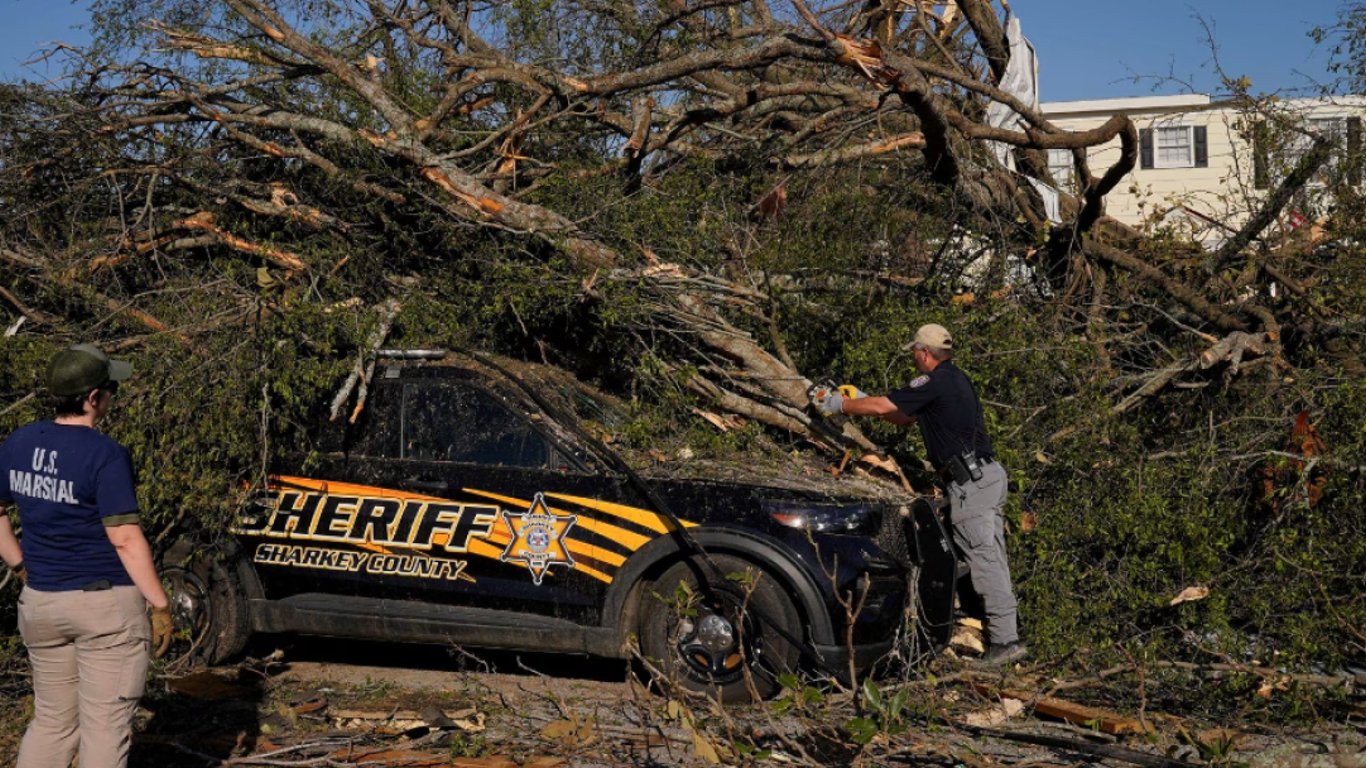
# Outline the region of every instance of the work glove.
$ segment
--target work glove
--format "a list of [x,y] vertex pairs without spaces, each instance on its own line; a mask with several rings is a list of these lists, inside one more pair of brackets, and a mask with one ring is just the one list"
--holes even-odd
[[824,415],[829,416],[834,416],[843,412],[843,406],[844,396],[836,389],[830,389],[821,394],[815,401],[815,405],[818,411]]
[[173,639],[174,631],[174,626],[169,607],[153,608],[151,614],[151,640],[153,658],[161,658],[168,650]]

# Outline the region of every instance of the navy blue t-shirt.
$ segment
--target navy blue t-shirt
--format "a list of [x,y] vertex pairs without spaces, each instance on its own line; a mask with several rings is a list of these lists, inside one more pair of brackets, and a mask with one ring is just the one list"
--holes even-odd
[[121,444],[91,428],[45,421],[32,423],[15,431],[0,447],[0,502],[12,502],[18,506],[21,526],[21,544],[30,587],[40,591],[76,590],[103,578],[119,587],[133,584],[106,532],[106,525],[136,522],[138,509],[134,488],[135,482],[129,452]]
[[974,450],[979,457],[992,456],[992,445],[986,432],[979,402],[973,387],[967,376],[950,361],[944,361],[928,374],[918,376],[906,387],[891,392],[888,397],[905,416],[917,416],[929,460],[939,470],[949,458],[966,450]]

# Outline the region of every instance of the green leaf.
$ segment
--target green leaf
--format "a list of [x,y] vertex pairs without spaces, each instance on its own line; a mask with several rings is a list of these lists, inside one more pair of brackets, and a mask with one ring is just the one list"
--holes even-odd
[[875,722],[867,718],[860,717],[850,720],[845,726],[845,730],[854,742],[865,745],[871,742],[878,732],[878,727]]
[[905,708],[908,697],[908,691],[902,690],[894,694],[889,701],[888,711],[885,718],[890,721],[895,721],[899,720]]
[[869,679],[864,681],[863,689],[864,701],[868,708],[873,711],[880,713],[883,711],[883,705],[881,691],[873,680]]

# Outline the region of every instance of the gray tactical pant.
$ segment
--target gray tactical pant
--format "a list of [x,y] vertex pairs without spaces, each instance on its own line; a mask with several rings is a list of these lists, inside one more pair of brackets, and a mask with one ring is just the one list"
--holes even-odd
[[133,715],[143,690],[149,662],[150,630],[145,601],[135,586],[118,586],[108,590],[45,592],[24,588],[19,602],[19,629],[28,650],[32,668],[34,696],[34,717],[22,739],[16,768],[66,768],[79,750],[81,768],[122,768],[127,764]]
[[971,569],[971,584],[983,601],[987,639],[993,644],[1005,644],[1018,640],[1016,599],[1013,592],[1004,539],[1004,507],[1008,486],[1006,474],[999,462],[993,461],[982,467],[983,478],[961,485],[955,482],[949,484],[948,493],[951,503],[950,519],[953,540]]

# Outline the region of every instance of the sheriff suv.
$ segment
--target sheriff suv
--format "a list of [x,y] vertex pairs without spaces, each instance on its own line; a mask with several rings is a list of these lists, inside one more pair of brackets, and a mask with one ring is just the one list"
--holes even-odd
[[775,692],[781,673],[801,667],[847,676],[883,656],[907,625],[907,607],[918,606],[920,628],[941,640],[950,623],[956,562],[933,503],[857,479],[803,472],[754,460],[737,467],[699,461],[631,462],[607,446],[621,405],[556,369],[479,356],[411,352],[382,358],[358,419],[324,423],[311,446],[281,456],[263,491],[241,512],[228,537],[176,543],[162,558],[177,621],[196,656],[215,663],[241,651],[252,632],[279,632],[635,658],[658,680],[733,701]]

